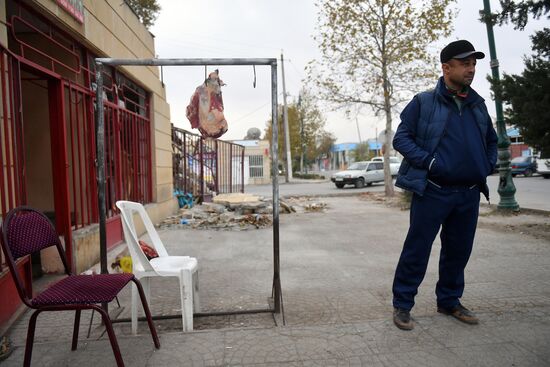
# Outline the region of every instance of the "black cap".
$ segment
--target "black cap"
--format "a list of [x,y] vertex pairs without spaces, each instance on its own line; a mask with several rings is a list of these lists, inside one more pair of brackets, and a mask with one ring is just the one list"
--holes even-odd
[[477,59],[482,59],[485,57],[484,53],[479,51],[475,51],[474,47],[469,41],[465,40],[460,40],[449,43],[441,52],[440,57],[441,63],[446,63],[452,59],[463,59],[468,57],[473,56]]

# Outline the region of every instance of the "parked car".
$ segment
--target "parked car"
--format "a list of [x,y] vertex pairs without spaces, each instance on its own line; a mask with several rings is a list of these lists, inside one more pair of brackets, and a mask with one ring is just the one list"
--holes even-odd
[[546,179],[550,179],[550,157],[548,158],[541,158],[537,159],[537,172],[541,175]]
[[537,170],[537,166],[536,159],[532,156],[523,156],[519,157],[511,159],[511,172],[514,178],[517,174],[521,174],[526,177],[530,177]]
[[334,182],[337,188],[343,188],[346,184],[355,185],[356,188],[373,185],[371,183],[384,181],[383,162],[367,161],[359,161],[351,164],[347,170],[338,172],[331,177],[331,181]]
[[[390,158],[390,170],[392,177],[396,177],[398,173],[399,168],[401,164],[401,160],[398,157],[392,156]],[[381,156],[379,157],[374,157],[371,161],[383,162],[385,157]]]

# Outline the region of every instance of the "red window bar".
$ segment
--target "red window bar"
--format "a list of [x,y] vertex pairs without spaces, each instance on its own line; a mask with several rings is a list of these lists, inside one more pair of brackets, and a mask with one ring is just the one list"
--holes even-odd
[[214,192],[221,193],[244,192],[244,147],[236,144],[220,140],[204,139],[203,137],[172,126],[173,168],[173,175],[174,189],[181,193],[190,193],[194,196],[203,199]]
[[[59,117],[65,119],[66,140],[58,143],[66,145],[67,172],[69,185],[66,193],[70,213],[55,213],[66,216],[66,222],[74,230],[98,221],[95,151],[94,89],[95,71],[94,55],[70,35],[55,27],[50,21],[34,11],[32,7],[19,2],[13,2],[8,9],[9,44],[13,49],[13,60],[28,65],[63,82],[59,100],[64,109]],[[133,171],[140,176],[131,178],[136,192],[130,197],[123,191],[122,170],[106,174],[114,194],[111,198],[113,206],[108,206],[107,218],[118,214],[113,210],[115,201],[119,199],[132,199],[146,203],[152,201],[151,144],[149,114],[149,96],[144,90],[114,69],[105,66],[103,74],[105,104],[112,102],[112,121],[110,127],[117,137],[125,137],[132,148],[131,155]],[[20,202],[13,195],[13,190],[20,190],[21,197],[25,199],[25,187],[23,159],[24,151],[17,155],[3,150],[0,159],[4,167],[0,177],[0,204],[4,213]],[[106,147],[115,168],[122,163],[121,145]],[[23,173],[15,175],[7,169],[14,156],[21,159],[18,169]],[[15,84],[17,103],[20,104],[20,77],[18,73],[10,82]],[[5,142],[12,143],[14,139],[1,135],[2,147],[7,146]],[[123,92],[119,98],[116,83]],[[120,98],[125,102],[122,106],[118,104]],[[11,135],[18,131],[7,129]],[[24,149],[22,142],[16,146]],[[20,111],[19,107],[8,111]],[[14,184],[15,179],[22,181]]]
[[[0,209],[2,219],[10,209],[26,203],[26,197],[24,171],[24,140],[22,126],[20,87],[20,66],[18,58],[0,44],[0,159],[1,168],[0,173]],[[3,254],[0,254],[0,273],[3,269],[4,265]]]
[[70,170],[69,175],[70,203],[72,215],[72,227],[76,229],[88,225],[97,221],[97,189],[95,163],[95,125],[93,109],[93,93],[72,83],[65,83],[65,115],[67,135],[67,145],[68,159]]
[[[49,70],[59,74],[67,76],[66,72],[68,71],[70,76],[80,74],[80,57],[75,51],[75,46],[73,42],[67,40],[70,46],[68,47],[60,42],[61,35],[58,33],[54,33],[53,27],[48,27],[48,33],[43,32],[32,24],[19,16],[11,16],[11,35],[15,41],[19,46],[19,55],[25,58],[33,61]],[[21,34],[27,34],[32,33],[38,37],[36,39],[30,38],[26,40],[20,37]],[[54,52],[61,54],[64,58],[63,62],[50,55]]]

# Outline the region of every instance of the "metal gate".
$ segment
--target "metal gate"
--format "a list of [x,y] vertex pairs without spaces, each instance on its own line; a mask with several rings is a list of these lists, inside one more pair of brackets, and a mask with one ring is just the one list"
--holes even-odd
[[190,193],[195,197],[205,200],[214,193],[221,193],[244,192],[244,147],[240,145],[215,139],[207,139],[179,128],[172,127],[173,175],[174,189],[181,193]]

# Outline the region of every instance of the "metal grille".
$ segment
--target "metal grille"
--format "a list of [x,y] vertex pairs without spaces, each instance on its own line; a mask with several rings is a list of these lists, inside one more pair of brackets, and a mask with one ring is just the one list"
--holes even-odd
[[[7,50],[0,43],[0,162],[1,166],[0,175],[0,205],[2,218],[13,208],[25,203],[26,197],[24,171],[24,156],[23,151],[24,143],[23,138],[21,108],[20,89],[20,65],[16,57]],[[0,273],[5,265],[3,254],[0,254]]]
[[[109,101],[105,101],[105,142],[106,200],[107,218],[118,214],[115,204],[116,200],[130,200],[148,204],[152,199],[150,120]],[[67,82],[64,93],[67,140],[67,158],[69,165],[69,178],[70,204],[72,215],[72,227],[76,229],[98,221],[96,172],[95,165],[95,125],[93,105],[94,101],[94,93]]]
[[264,176],[263,165],[263,156],[261,155],[253,155],[248,157],[249,159],[249,177],[252,178],[261,178]]
[[194,196],[204,199],[205,195],[210,195],[214,192],[219,193],[244,192],[244,146],[220,140],[206,139],[199,135],[188,132],[182,129],[172,127],[173,173],[174,189],[182,193],[190,193]]

